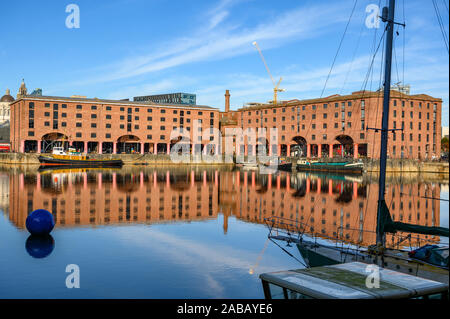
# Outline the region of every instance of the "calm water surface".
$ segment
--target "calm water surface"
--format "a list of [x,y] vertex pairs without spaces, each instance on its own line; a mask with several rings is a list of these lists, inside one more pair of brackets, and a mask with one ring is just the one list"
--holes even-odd
[[[210,168],[161,168],[135,167],[118,170],[67,170],[39,171],[34,168],[14,168],[0,169],[0,213],[0,298],[264,298],[258,274],[265,272],[301,268],[301,264],[267,239],[268,231],[264,219],[274,216],[304,224],[306,233],[339,238],[364,246],[375,243],[376,204],[378,188],[376,181],[368,177],[311,175],[302,173],[294,174],[283,172],[269,175],[251,171]],[[394,178],[388,179],[387,201],[394,219],[410,223],[448,227],[448,202],[422,197],[449,198],[448,184]],[[30,238],[25,226],[26,216],[38,207],[51,211],[56,221],[56,226],[52,233],[53,242],[38,242]],[[66,289],[66,267],[71,263],[80,267],[80,289]],[[428,241],[439,243],[443,238],[421,236],[408,244],[418,245]],[[296,247],[283,247],[302,260]],[[396,239],[387,237],[392,244]]]

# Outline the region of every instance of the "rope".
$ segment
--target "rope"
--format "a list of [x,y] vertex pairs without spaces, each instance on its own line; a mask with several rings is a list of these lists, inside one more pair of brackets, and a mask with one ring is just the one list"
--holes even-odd
[[436,0],[432,0],[435,12],[438,22],[443,38],[448,54],[449,52],[449,46],[447,37],[444,26],[443,25],[442,19],[440,15],[439,10],[435,1]]
[[337,51],[335,55],[329,72],[326,79],[323,89],[321,93],[320,98],[322,98],[324,92],[331,73],[333,69],[334,65],[338,55],[343,42],[345,36],[352,17],[356,7],[358,0],[355,0],[350,16],[348,20],[343,34],[340,41]]

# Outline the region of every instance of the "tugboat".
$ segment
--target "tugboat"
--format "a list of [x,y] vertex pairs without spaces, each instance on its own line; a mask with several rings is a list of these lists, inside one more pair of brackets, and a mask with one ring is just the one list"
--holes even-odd
[[38,158],[42,166],[59,166],[63,165],[75,167],[120,167],[123,165],[123,161],[119,159],[91,159],[85,154],[78,152],[73,148],[68,148],[68,152],[65,152],[63,147],[54,147],[51,155],[42,155]]

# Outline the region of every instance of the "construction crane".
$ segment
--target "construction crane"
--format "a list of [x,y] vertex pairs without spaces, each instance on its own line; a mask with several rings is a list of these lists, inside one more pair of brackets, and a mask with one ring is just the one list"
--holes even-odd
[[274,87],[273,89],[274,91],[274,95],[273,104],[277,104],[277,93],[279,92],[283,92],[286,90],[284,89],[278,88],[282,80],[282,78],[281,76],[277,84],[275,84],[275,82],[272,76],[264,57],[256,41],[255,40],[252,44],[255,46],[259,53],[267,71],[270,77]]

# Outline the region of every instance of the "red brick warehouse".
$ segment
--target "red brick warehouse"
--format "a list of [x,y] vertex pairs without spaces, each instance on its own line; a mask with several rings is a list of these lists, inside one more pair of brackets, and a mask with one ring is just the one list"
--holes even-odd
[[[280,156],[333,157],[339,156],[379,158],[380,142],[380,133],[366,128],[381,128],[383,91],[362,91],[343,96],[336,94],[325,98],[305,100],[293,100],[276,104],[259,104],[241,108],[236,111],[229,111],[229,93],[227,90],[225,106],[226,112],[221,114],[221,127],[223,132],[226,127],[238,127],[244,130],[264,128],[268,131],[272,128],[278,128],[278,145],[270,145],[266,140],[266,148],[269,154],[276,154]],[[388,157],[393,158],[430,158],[440,155],[441,139],[441,119],[442,99],[432,97],[424,94],[410,95],[391,90],[389,128],[396,129],[404,128],[388,135]],[[234,142],[239,144],[238,152],[248,155],[254,155],[260,147],[264,147],[264,142],[249,141],[245,136]]]
[[[177,141],[170,141],[170,131],[177,129],[190,137],[193,142],[193,120],[200,120],[203,131],[209,128],[218,128],[219,122],[219,110],[211,107],[196,105],[191,106],[171,105],[163,105],[150,103],[70,97],[32,96],[24,96],[19,98],[12,104],[11,125],[11,134],[12,152],[51,152],[51,141],[64,141],[83,152],[112,153],[169,153],[171,146]],[[199,149],[210,142],[210,138],[203,140],[199,136],[197,141],[191,143]]]

